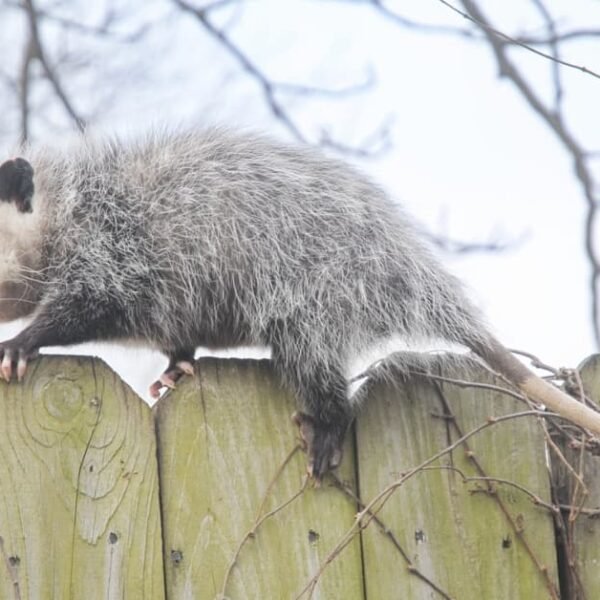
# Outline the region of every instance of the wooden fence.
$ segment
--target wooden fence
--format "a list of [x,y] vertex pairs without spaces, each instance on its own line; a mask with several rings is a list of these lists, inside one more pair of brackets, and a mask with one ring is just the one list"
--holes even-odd
[[[305,482],[305,456],[297,448],[297,432],[290,421],[293,399],[278,384],[267,361],[201,360],[196,373],[150,409],[100,360],[89,358],[44,357],[33,364],[23,384],[0,382],[0,599],[221,599],[280,600],[310,598],[325,600],[499,599],[600,598],[599,459],[583,449],[567,427],[568,443],[546,432],[541,420],[521,401],[494,389],[414,382],[396,388],[381,386],[375,389],[347,442],[340,472],[317,489]],[[600,398],[600,360],[591,358],[582,372],[586,387]],[[494,384],[490,376],[480,373],[477,381]],[[373,510],[358,512],[368,502]]]

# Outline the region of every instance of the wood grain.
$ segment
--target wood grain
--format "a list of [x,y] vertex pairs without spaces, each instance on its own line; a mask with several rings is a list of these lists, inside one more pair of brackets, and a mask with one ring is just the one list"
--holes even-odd
[[104,363],[92,358],[46,357],[34,362],[22,384],[0,382],[0,563],[0,597],[10,599],[84,598],[88,599],[145,598],[164,598],[161,537],[155,443],[151,411]]

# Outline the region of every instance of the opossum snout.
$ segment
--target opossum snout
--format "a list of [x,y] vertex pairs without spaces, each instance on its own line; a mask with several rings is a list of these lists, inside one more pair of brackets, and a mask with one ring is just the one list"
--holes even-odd
[[23,213],[32,212],[32,205],[31,201],[33,197],[34,189],[33,177],[34,171],[30,163],[26,160],[22,158],[16,158],[11,160],[6,161],[0,165],[0,201],[14,203],[18,210]]

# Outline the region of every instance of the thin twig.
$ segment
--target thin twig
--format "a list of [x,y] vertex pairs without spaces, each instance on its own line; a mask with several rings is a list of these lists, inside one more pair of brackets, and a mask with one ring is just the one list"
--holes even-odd
[[445,448],[434,454],[417,466],[411,469],[396,480],[377,493],[375,497],[365,505],[365,508],[359,511],[352,526],[347,530],[327,556],[316,573],[294,599],[299,600],[312,589],[326,568],[351,541],[358,532],[367,527],[370,522],[377,514],[396,490],[426,467],[452,451],[469,439],[480,432],[490,427],[512,419],[533,416],[537,416],[546,418],[559,416],[552,413],[546,413],[536,409],[494,417],[476,427]]
[[304,478],[302,485],[298,491],[285,501],[271,510],[263,514],[265,506],[275,484],[288,464],[296,453],[300,450],[300,446],[296,445],[289,453],[277,470],[267,488],[257,511],[253,525],[245,534],[240,541],[226,570],[224,577],[220,598],[226,599],[226,589],[234,567],[237,563],[242,550],[247,541],[255,537],[258,529],[268,519],[275,515],[286,507],[299,497],[307,487],[308,477]]
[[467,29],[450,26],[433,24],[415,21],[406,17],[402,16],[391,10],[380,0],[370,0],[370,3],[375,7],[378,12],[398,25],[413,30],[417,30],[420,32],[436,34],[446,34],[457,35],[466,38],[474,38],[478,37],[477,32],[471,29]]
[[[482,475],[476,476],[468,476],[462,470],[455,466],[451,465],[441,465],[437,466],[430,466],[423,469],[425,471],[449,470],[457,473],[465,484],[474,482],[495,483],[512,487],[524,493],[531,501],[535,505],[543,507],[553,514],[558,514],[560,511],[560,507],[545,501],[538,495],[519,483],[503,478]],[[487,489],[486,493],[491,490]]]
[[[433,582],[417,568],[394,534],[377,515],[372,514],[373,520],[385,537],[389,539],[392,544],[401,555],[406,563],[409,572],[420,579],[438,593],[443,598],[447,600],[452,600],[452,597]],[[350,487],[342,482],[336,474],[332,472],[329,477],[341,491],[356,503],[357,507],[361,510],[365,509],[365,504],[353,491]]]
[[437,381],[448,383],[463,388],[468,388],[483,389],[507,395],[512,397],[520,401],[526,401],[527,399],[525,396],[510,389],[492,384],[488,384],[481,382],[476,382],[451,378],[430,373],[426,373],[424,377]]
[[[470,462],[474,467],[478,473],[481,481],[487,480],[487,492],[491,495],[525,551],[543,578],[550,595],[553,600],[558,600],[559,596],[559,592],[553,580],[549,577],[548,572],[545,566],[538,558],[536,553],[530,543],[526,538],[523,528],[519,523],[518,516],[515,518],[506,504],[495,491],[491,483],[491,478],[488,477],[481,463],[471,448],[467,439],[462,444],[468,457]],[[436,384],[435,388],[437,393],[438,398],[441,403],[447,422],[450,422],[455,431],[460,437],[464,437],[464,433],[457,420],[453,414],[450,405],[443,392],[440,386]],[[536,495],[530,494],[540,502],[544,502]],[[510,481],[513,485],[518,486],[518,484]]]
[[557,58],[552,55],[539,50],[523,42],[518,38],[506,34],[490,25],[488,21],[475,15],[472,9],[474,3],[470,1],[462,3],[465,7],[470,6],[466,12],[459,9],[446,0],[437,0],[448,8],[476,25],[488,34],[492,35],[502,41],[519,46],[537,55],[566,67],[573,69],[600,79],[600,74],[584,66],[573,63]]

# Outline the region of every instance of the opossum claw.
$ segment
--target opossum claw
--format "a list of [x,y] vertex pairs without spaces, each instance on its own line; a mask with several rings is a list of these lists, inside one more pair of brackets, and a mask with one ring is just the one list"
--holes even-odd
[[152,398],[157,399],[160,397],[160,392],[162,388],[163,387],[161,382],[157,380],[150,385],[149,389],[149,393]]
[[176,381],[178,378],[174,372],[174,370],[169,370],[171,371],[166,371],[160,375],[159,380],[163,387],[167,387],[171,389],[175,389],[176,385]]
[[184,371],[175,371],[175,369],[169,369],[160,375],[159,379],[152,383],[149,388],[149,392],[152,398],[156,398],[160,397],[161,390],[164,388],[175,389],[177,380],[181,377]]
[[23,378],[25,374],[27,366],[27,361],[28,360],[23,357],[19,357],[19,359],[17,363],[17,377],[18,381],[22,381]]
[[295,412],[292,417],[294,423],[298,426],[303,447],[308,456],[307,473],[319,485],[324,475],[329,471],[339,466],[342,458],[342,449],[343,435],[339,435],[336,430],[325,427],[313,417],[305,413]]
[[188,375],[193,376],[195,372],[193,364],[189,361],[185,360],[181,360],[176,363],[176,367],[178,367],[183,373]]
[[4,350],[3,357],[1,365],[1,369],[2,377],[5,381],[10,382],[12,374],[12,354],[11,350],[7,349],[8,350]]
[[177,381],[184,375],[194,375],[194,368],[192,363],[186,360],[182,360],[175,362],[172,360],[166,370],[160,375],[159,379],[152,384],[149,389],[149,392],[152,398],[158,398],[162,389],[164,388],[175,389]]
[[166,371],[160,375],[159,379],[152,383],[149,389],[150,396],[154,398],[158,398],[163,388],[176,389],[176,382],[181,376],[184,372],[175,372],[174,369],[171,369]]
[[13,340],[0,344],[0,356],[1,360],[0,367],[0,378],[4,379],[6,382],[10,382],[15,373],[18,381],[22,381],[26,372],[28,361],[38,356],[38,350],[28,351],[13,344]]

